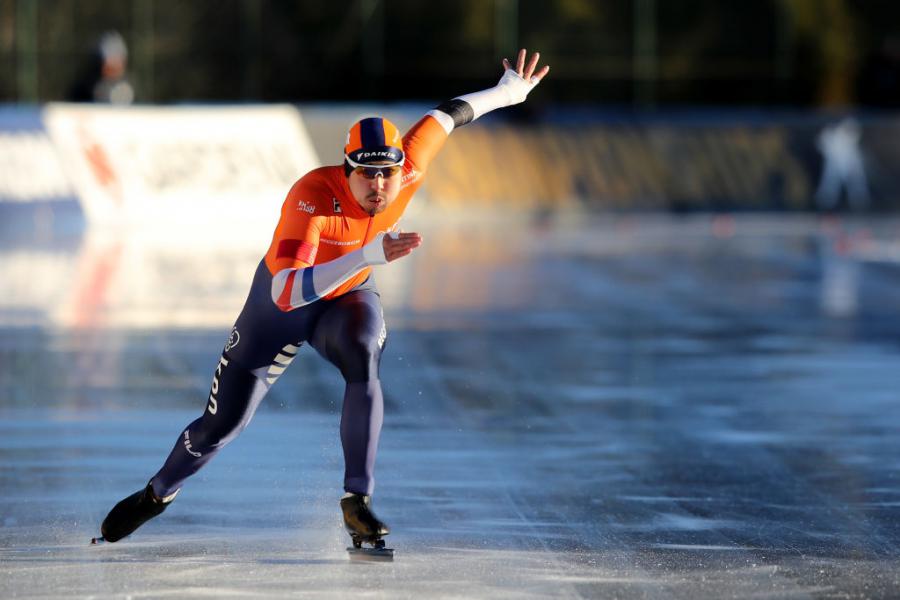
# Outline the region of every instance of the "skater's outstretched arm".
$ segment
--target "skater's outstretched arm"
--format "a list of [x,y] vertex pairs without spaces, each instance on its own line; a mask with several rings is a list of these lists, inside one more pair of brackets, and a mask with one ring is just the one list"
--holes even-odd
[[505,57],[502,62],[504,72],[497,85],[491,88],[457,97],[440,104],[414,125],[404,137],[404,149],[407,158],[419,172],[424,172],[451,132],[455,129],[473,121],[483,115],[494,110],[523,102],[532,89],[548,74],[550,67],[546,65],[538,69],[540,54],[536,51],[528,61],[526,49],[520,49],[514,69]]
[[302,268],[286,268],[281,270],[273,277],[271,290],[273,302],[283,311],[289,311],[311,303],[329,294],[351,277],[368,267],[385,264],[409,254],[422,243],[418,233],[403,233],[393,232],[379,234],[370,242],[361,248],[328,262]]

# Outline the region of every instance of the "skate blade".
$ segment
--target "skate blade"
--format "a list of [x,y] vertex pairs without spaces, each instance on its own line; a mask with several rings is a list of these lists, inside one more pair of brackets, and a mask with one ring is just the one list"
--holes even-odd
[[351,560],[358,561],[381,562],[389,562],[393,561],[394,553],[394,548],[361,548],[347,547],[347,551]]
[[106,540],[102,536],[100,537],[95,537],[91,539],[91,545],[100,545],[106,543]]

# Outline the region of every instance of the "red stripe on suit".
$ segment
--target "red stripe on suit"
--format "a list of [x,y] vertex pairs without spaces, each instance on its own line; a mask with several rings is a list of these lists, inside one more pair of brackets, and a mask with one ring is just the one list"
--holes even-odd
[[290,272],[286,279],[284,287],[276,303],[279,309],[285,312],[291,309],[291,294],[297,270]]
[[277,251],[276,258],[280,259],[285,257],[304,262],[309,265],[313,265],[318,250],[317,246],[301,240],[293,239],[280,240]]

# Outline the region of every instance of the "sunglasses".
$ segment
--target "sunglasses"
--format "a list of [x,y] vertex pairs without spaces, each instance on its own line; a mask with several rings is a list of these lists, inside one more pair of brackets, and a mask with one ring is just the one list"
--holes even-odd
[[354,172],[366,179],[374,179],[379,175],[385,178],[389,178],[398,174],[402,171],[402,166],[391,166],[369,167],[370,166],[362,167],[363,166],[354,168]]
[[379,176],[386,178],[393,177],[401,172],[404,160],[397,163],[385,165],[364,165],[356,162],[345,155],[345,158],[350,166],[353,167],[354,172],[366,179],[374,179]]

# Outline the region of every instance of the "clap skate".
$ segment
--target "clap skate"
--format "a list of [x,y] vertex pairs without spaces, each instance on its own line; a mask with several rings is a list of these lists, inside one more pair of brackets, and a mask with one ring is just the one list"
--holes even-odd
[[115,542],[131,534],[147,521],[161,514],[168,507],[178,491],[165,498],[158,498],[153,491],[152,487],[149,483],[145,488],[124,499],[115,505],[101,525],[101,537],[92,538],[91,544],[99,544],[105,542]]
[[[390,533],[388,526],[379,520],[370,509],[371,496],[349,493],[341,499],[341,506],[345,527],[351,537],[353,546],[346,548],[352,560],[374,560],[393,561],[393,548],[386,548],[382,538]],[[364,543],[372,547],[363,547]]]

